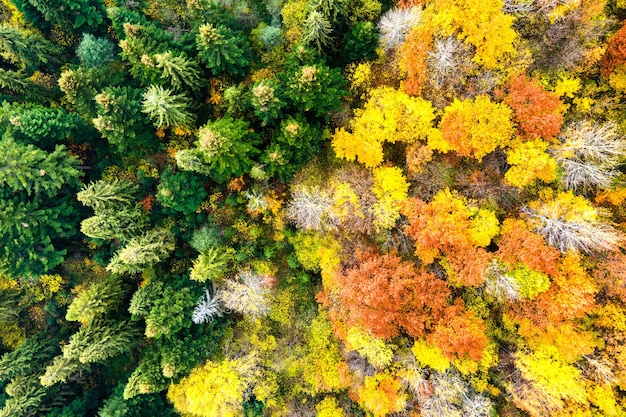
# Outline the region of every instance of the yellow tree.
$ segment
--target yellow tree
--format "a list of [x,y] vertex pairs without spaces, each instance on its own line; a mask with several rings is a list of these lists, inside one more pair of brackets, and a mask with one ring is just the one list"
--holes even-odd
[[441,132],[442,140],[436,144],[430,144],[433,148],[445,152],[452,150],[461,156],[472,157],[480,161],[486,155],[501,147],[507,146],[513,133],[512,110],[505,104],[492,102],[488,95],[481,95],[473,99],[468,99],[461,101],[457,99],[444,110],[444,114],[439,125]]
[[182,413],[203,417],[237,417],[243,414],[242,404],[244,400],[244,394],[250,384],[249,379],[244,376],[245,370],[248,366],[243,360],[225,360],[219,363],[207,361],[205,365],[193,370],[188,377],[184,378],[178,383],[170,386],[167,396],[177,410]]
[[473,60],[484,67],[490,69],[497,68],[506,56],[515,54],[514,42],[518,36],[512,27],[514,20],[513,16],[503,11],[504,2],[500,0],[486,0],[482,1],[470,0],[435,0],[431,2],[434,10],[434,24],[440,27],[444,35],[448,36],[456,34],[477,49]]
[[371,168],[380,165],[383,160],[383,144],[387,142],[392,143],[398,142],[411,143],[427,140],[438,135],[438,131],[433,126],[435,111],[431,103],[423,99],[411,97],[403,92],[389,87],[382,87],[373,90],[368,101],[363,108],[355,111],[355,116],[349,124],[348,130],[341,128],[336,131],[333,137],[332,146],[337,156],[352,161],[356,160]]

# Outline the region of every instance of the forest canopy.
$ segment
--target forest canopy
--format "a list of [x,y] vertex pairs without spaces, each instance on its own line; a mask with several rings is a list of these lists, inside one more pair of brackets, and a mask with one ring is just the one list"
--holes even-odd
[[626,413],[626,1],[617,0],[0,0],[0,417],[262,417],[522,417],[526,416],[619,417]]

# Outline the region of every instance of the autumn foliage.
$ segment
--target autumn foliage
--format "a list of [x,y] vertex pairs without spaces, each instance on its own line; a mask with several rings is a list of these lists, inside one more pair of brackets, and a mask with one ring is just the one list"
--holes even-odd
[[425,25],[418,25],[410,31],[399,51],[402,57],[401,62],[407,73],[407,77],[402,86],[403,91],[412,96],[420,96],[427,79],[427,55],[432,43],[432,35],[430,29]]
[[443,143],[433,147],[444,152],[451,150],[455,151],[459,156],[472,157],[479,160],[496,149],[507,145],[513,133],[513,125],[511,120],[512,112],[507,105],[493,102],[487,95],[481,95],[473,99],[468,99],[461,101],[457,99],[449,106],[444,109],[444,113],[439,125]]
[[[344,312],[347,325],[359,325],[371,331],[373,335],[383,338],[390,338],[404,332],[414,337],[420,337],[443,317],[444,311],[450,291],[444,281],[393,254],[379,255],[369,252],[362,252],[357,255],[357,265],[340,274],[339,281],[341,286],[340,297],[340,306],[334,307]],[[335,314],[338,318],[343,315]]]
[[626,60],[626,24],[624,24],[621,29],[617,31],[610,40],[607,47],[601,62],[601,72],[604,77],[608,77],[611,72],[619,65],[624,63]]
[[430,203],[415,199],[408,200],[404,207],[404,211],[409,223],[404,231],[415,240],[415,254],[427,265],[433,263],[438,258],[446,256],[452,268],[452,281],[464,285],[476,286],[481,284],[485,277],[485,272],[492,255],[484,249],[498,233],[499,229],[498,221],[493,212],[468,205],[463,198],[447,189],[439,192]]
[[521,135],[530,139],[535,138],[542,138],[549,141],[553,141],[559,132],[563,121],[562,110],[562,103],[556,93],[546,91],[533,79],[529,79],[523,73],[508,82],[506,86],[508,93],[503,100],[513,111],[513,120],[516,124]]

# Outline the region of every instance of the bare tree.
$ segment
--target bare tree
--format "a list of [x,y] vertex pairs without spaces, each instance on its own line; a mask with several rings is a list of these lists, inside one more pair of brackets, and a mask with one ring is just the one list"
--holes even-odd
[[611,122],[600,124],[588,121],[580,121],[569,126],[559,137],[561,144],[553,148],[552,152],[563,169],[563,183],[566,189],[585,190],[596,188],[604,189],[610,187],[619,173],[615,168],[626,157],[626,142],[621,135],[617,126]]
[[381,42],[387,52],[399,47],[404,41],[406,36],[411,28],[416,25],[421,21],[421,10],[415,7],[404,9],[392,8],[382,16],[379,22],[378,27],[381,37]]

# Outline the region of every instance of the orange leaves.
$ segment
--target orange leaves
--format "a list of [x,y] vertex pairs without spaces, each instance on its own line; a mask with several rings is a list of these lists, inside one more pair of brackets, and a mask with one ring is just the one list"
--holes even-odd
[[492,256],[480,247],[488,246],[491,240],[499,232],[498,221],[493,212],[468,206],[463,199],[452,193],[448,188],[439,192],[430,204],[416,199],[407,201],[404,211],[409,220],[409,224],[404,231],[415,240],[416,255],[426,264],[431,264],[438,257],[445,254],[450,265],[456,274],[455,279],[459,284],[477,286],[484,280],[485,271]]
[[461,101],[455,99],[453,103],[444,110],[444,114],[439,125],[444,143],[449,146],[447,150],[444,145],[436,148],[445,152],[450,149],[456,151],[459,156],[470,156],[480,161],[483,157],[496,149],[507,145],[513,133],[513,125],[511,120],[512,112],[507,105],[492,102],[488,95],[481,95],[473,99],[468,99]]
[[400,257],[390,254],[380,256],[371,253],[363,252],[357,255],[358,265],[339,275],[340,286],[340,308],[345,310],[347,323],[350,326],[358,325],[372,332],[374,336],[388,339],[398,335],[402,329],[414,337],[420,337],[442,316],[450,291],[445,283],[431,274],[417,269],[413,263],[402,261]]
[[487,344],[487,337],[485,334],[486,327],[481,319],[471,310],[463,311],[463,306],[461,302],[447,308],[445,317],[434,330],[433,334],[429,336],[429,342],[439,347],[447,358],[453,360],[457,358],[462,359],[469,358],[477,361],[481,359],[483,351]]
[[523,73],[509,81],[506,86],[508,93],[504,100],[505,103],[513,109],[513,118],[518,127],[521,135],[529,139],[538,138],[542,138],[550,141],[554,141],[556,136],[559,132],[563,121],[562,110],[563,104],[556,93],[546,91],[537,83],[535,79],[528,79]]
[[613,36],[610,40],[604,56],[603,57],[601,63],[601,72],[604,77],[608,77],[613,70],[619,65],[624,63],[626,60],[626,22],[618,32]]
[[503,222],[501,230],[501,237],[498,243],[498,250],[496,253],[496,257],[504,262],[513,265],[521,263],[532,269],[547,275],[552,276],[557,272],[558,261],[560,254],[558,250],[547,245],[543,237],[529,230],[525,223],[521,220],[508,219]]
[[402,90],[406,93],[412,96],[420,96],[424,85],[427,79],[427,70],[428,66],[426,58],[432,43],[432,31],[425,25],[419,25],[411,29],[399,51],[401,57],[401,64],[406,70],[407,74],[407,78],[402,85]]

